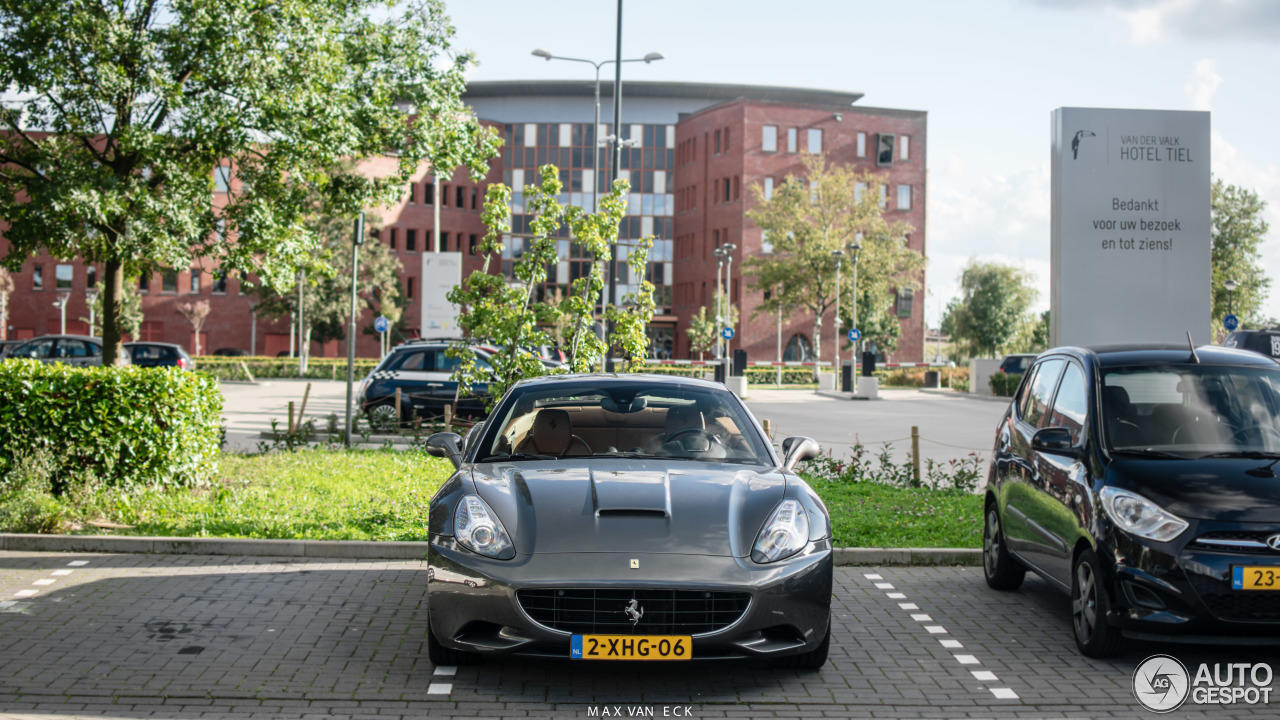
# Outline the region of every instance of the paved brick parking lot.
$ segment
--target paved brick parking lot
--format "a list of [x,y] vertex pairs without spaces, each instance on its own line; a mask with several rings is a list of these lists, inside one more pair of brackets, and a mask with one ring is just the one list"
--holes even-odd
[[[1128,681],[1137,663],[1158,651],[1175,655],[1187,663],[1264,661],[1280,667],[1280,650],[1134,645],[1126,656],[1114,662],[1089,661],[1078,656],[1069,636],[1069,601],[1033,577],[1014,595],[988,591],[977,568],[837,568],[835,635],[830,663],[820,672],[779,671],[748,663],[673,665],[594,665],[513,659],[454,669],[431,667],[424,646],[427,611],[421,561],[347,561],[200,556],[107,555],[0,552],[0,717],[145,717],[591,717],[651,710],[654,717],[735,717],[1151,717],[1134,701]],[[1274,717],[1279,698],[1270,706],[1185,707],[1172,717]]]

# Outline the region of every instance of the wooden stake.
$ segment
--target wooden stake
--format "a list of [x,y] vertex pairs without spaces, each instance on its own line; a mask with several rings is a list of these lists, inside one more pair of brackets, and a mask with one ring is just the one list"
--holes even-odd
[[395,406],[396,428],[398,431],[402,415],[402,393],[401,388],[396,388],[395,393]]
[[453,407],[451,404],[444,407],[444,432],[451,432],[451,427],[453,419]]
[[288,432],[291,436],[295,431],[294,404],[294,401],[288,401]]
[[768,438],[772,441],[771,423],[769,419],[764,419],[762,422],[762,426],[765,433]]
[[918,426],[911,426],[911,433],[912,470],[914,483],[918,486],[921,480],[920,465],[919,438]]
[[298,414],[298,429],[300,429],[302,425],[310,389],[312,383],[308,382],[305,387],[303,399]]

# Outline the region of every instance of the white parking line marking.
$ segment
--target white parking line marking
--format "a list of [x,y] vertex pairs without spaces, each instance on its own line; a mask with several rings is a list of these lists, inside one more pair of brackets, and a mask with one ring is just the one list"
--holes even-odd
[[895,587],[890,583],[885,583],[875,583],[875,588],[883,590],[891,590]]
[[452,689],[452,683],[431,683],[427,690],[427,694],[435,694],[446,695],[451,693]]
[[55,580],[51,578],[46,578],[44,579],[39,579],[34,581],[33,584],[40,586],[45,586],[53,584]]
[[971,672],[974,678],[980,681],[985,681],[989,682],[998,681],[998,677],[993,672],[985,670],[975,670]]
[[863,577],[869,580],[881,580],[884,578],[880,574],[866,573]]
[[921,613],[911,614],[912,619],[919,622],[932,622],[932,619],[930,615]]
[[942,647],[950,649],[959,649],[964,647],[961,642],[956,640],[950,639],[943,639],[939,641],[941,642]]
[[39,591],[38,590],[24,589],[25,590],[20,590],[14,593],[14,596],[20,598],[31,597],[37,595]]
[[1019,696],[1011,688],[991,688],[991,691],[995,698],[1000,699],[1019,699]]
[[931,625],[929,626],[925,626],[926,631],[932,634],[948,634],[945,628],[939,625]]
[[905,602],[903,603],[899,603],[899,607],[904,610],[919,610],[918,604]]
[[78,560],[76,561],[72,561],[68,563],[68,567],[79,567],[84,566],[89,564],[89,561],[83,560]]
[[18,603],[15,601],[5,600],[0,602],[0,612],[4,612],[10,608],[16,606]]
[[65,576],[69,575],[74,571],[66,569],[60,569],[52,572],[51,574],[55,576]]
[[892,592],[890,593],[886,593],[886,595],[889,599],[900,600],[905,600],[907,596],[903,593],[899,592]]
[[970,665],[981,664],[976,657],[972,655],[966,655],[956,654],[954,656],[961,665]]
[[435,669],[433,674],[437,676],[455,676],[457,671],[457,666],[437,666]]

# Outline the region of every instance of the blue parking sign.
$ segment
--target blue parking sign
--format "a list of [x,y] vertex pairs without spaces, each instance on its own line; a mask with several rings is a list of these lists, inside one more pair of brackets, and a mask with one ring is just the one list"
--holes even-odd
[[857,342],[861,337],[861,333],[859,329],[853,328],[848,331],[847,336],[850,341]]
[[730,327],[724,327],[721,332],[722,337],[727,340],[731,340],[735,335],[734,330]]
[[389,320],[384,316],[379,316],[375,319],[374,326],[375,331],[380,333],[385,332],[389,329]]
[[1233,314],[1227,314],[1223,320],[1223,325],[1226,330],[1231,331],[1236,330],[1239,325],[1239,320],[1237,316]]

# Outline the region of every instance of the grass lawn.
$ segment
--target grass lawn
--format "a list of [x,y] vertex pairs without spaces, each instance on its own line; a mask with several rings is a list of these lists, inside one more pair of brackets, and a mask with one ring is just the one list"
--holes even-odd
[[[104,492],[82,500],[80,507],[68,508],[67,516],[133,526],[109,530],[114,534],[161,536],[347,540],[426,540],[428,501],[451,472],[449,462],[417,451],[356,450],[352,451],[306,450],[262,455],[223,455],[218,476],[209,488]],[[811,482],[831,512],[836,547],[980,547],[982,497],[957,491],[903,488],[867,482],[839,483],[816,480]],[[77,532],[102,533],[103,529],[86,524]]]

